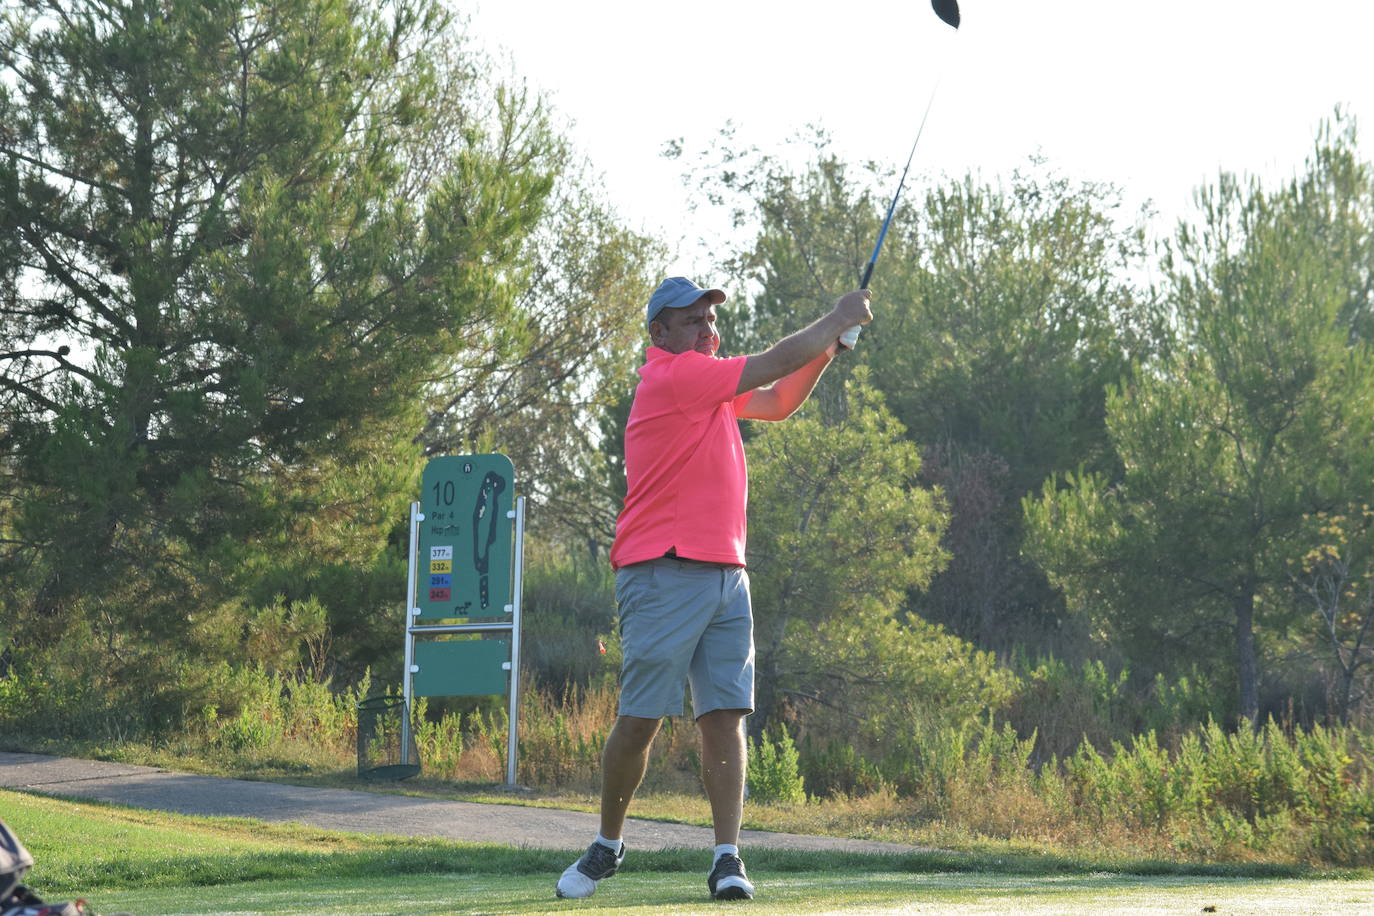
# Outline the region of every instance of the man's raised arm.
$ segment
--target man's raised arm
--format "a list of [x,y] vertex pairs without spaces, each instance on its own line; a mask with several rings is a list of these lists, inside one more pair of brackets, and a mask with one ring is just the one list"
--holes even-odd
[[782,419],[791,414],[809,395],[834,352],[838,338],[850,327],[869,323],[872,319],[869,303],[869,290],[857,290],[841,297],[830,312],[807,327],[783,339],[763,353],[747,357],[736,393],[755,392],[741,416],[758,419]]

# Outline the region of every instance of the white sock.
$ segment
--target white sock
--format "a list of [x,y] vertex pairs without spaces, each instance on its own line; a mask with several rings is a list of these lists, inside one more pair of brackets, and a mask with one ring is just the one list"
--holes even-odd
[[610,849],[619,855],[622,849],[623,841],[619,839],[608,839],[599,834],[596,838],[596,842]]
[[726,854],[739,855],[739,850],[737,845],[733,844],[717,844],[714,849],[714,857],[713,862],[718,861],[721,856]]

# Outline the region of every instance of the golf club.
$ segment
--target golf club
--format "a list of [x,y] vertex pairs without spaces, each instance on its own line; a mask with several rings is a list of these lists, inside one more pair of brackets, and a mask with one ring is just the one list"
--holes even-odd
[[[866,266],[860,285],[860,289],[868,289],[870,280],[901,194],[909,169],[939,86],[938,76],[932,89],[906,163],[891,201],[871,255]],[[957,30],[960,23],[960,15],[957,0],[932,0],[932,6],[937,16],[944,22]],[[840,337],[840,344],[846,349],[853,349],[862,327],[855,324]]]

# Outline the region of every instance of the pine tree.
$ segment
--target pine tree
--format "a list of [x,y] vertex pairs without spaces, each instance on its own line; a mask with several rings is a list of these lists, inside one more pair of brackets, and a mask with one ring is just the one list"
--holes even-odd
[[312,562],[352,563],[382,549],[402,492],[414,481],[425,387],[480,328],[499,326],[511,308],[514,257],[545,206],[560,149],[542,110],[509,95],[488,94],[450,16],[435,0],[391,0],[374,5],[332,0],[52,0],[6,4],[0,26],[0,440],[3,444],[4,601],[12,639],[21,645],[56,645],[65,635],[99,648],[101,666],[157,670],[156,643],[181,649],[226,639],[229,586],[293,549]]

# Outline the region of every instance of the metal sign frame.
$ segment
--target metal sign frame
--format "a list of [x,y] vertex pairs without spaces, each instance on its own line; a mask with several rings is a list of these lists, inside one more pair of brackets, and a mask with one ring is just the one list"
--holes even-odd
[[[415,676],[421,671],[416,662],[416,637],[450,634],[509,634],[510,658],[501,667],[508,672],[508,729],[506,785],[515,788],[518,751],[518,713],[520,698],[521,608],[523,588],[523,553],[526,498],[521,496],[505,514],[508,519],[513,519],[514,548],[510,564],[510,602],[501,609],[510,616],[508,621],[429,624],[420,622],[425,614],[420,598],[421,524],[427,519],[420,502],[411,502],[403,673],[403,693],[406,713],[403,719],[401,741],[401,764],[408,764],[411,731],[410,712],[415,694]],[[458,456],[464,460],[505,456]],[[489,584],[483,575],[482,594],[486,597]],[[497,594],[503,594],[504,583],[498,583]],[[483,495],[487,495],[488,488],[484,480]],[[429,695],[469,695],[465,694],[424,694]],[[455,647],[472,643],[453,643]],[[430,620],[435,618],[431,609]]]

